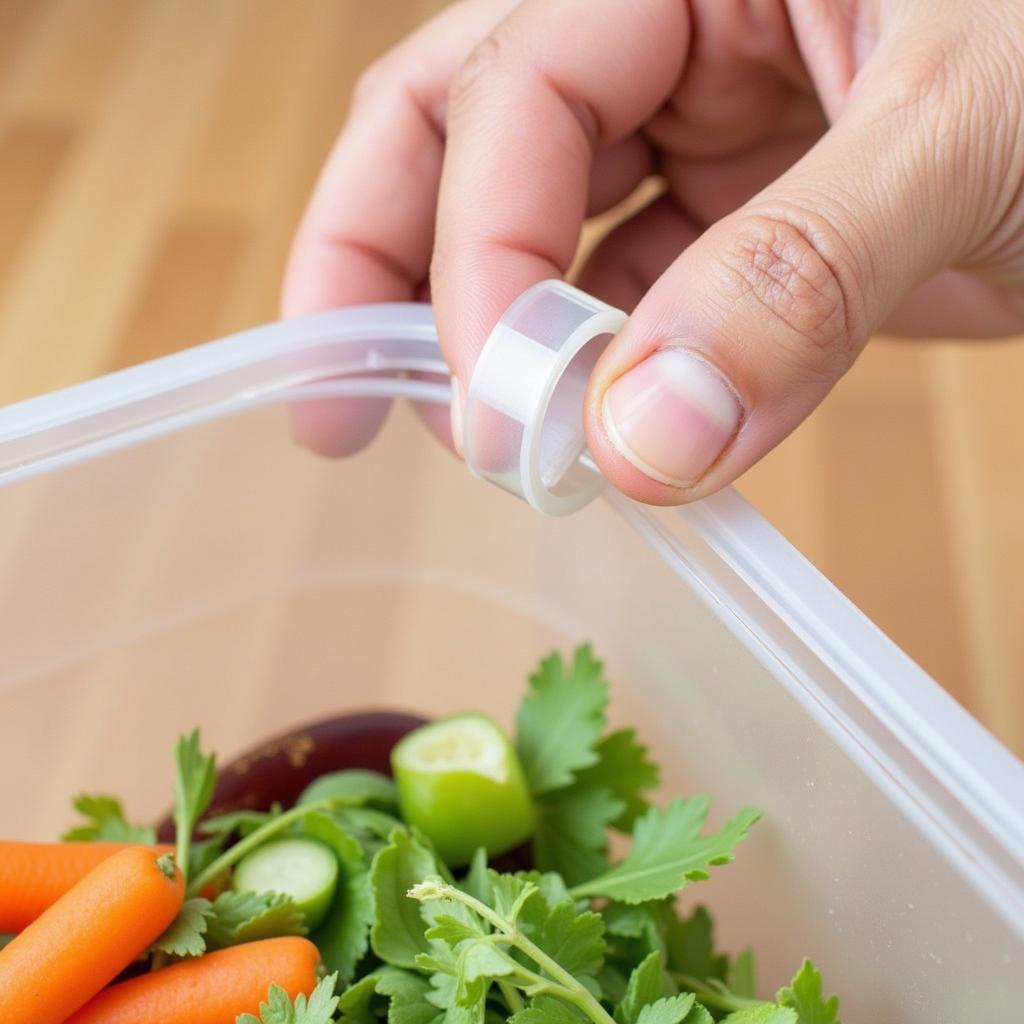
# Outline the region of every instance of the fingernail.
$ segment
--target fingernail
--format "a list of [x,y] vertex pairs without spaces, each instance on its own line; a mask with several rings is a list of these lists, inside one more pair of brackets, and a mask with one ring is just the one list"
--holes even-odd
[[454,376],[451,381],[452,393],[450,404],[450,419],[452,439],[455,450],[460,457],[464,457],[463,446],[463,427],[461,385]]
[[718,458],[737,430],[743,411],[735,392],[715,368],[685,348],[667,347],[656,352],[615,381],[606,393],[603,405],[603,420],[609,439],[621,455],[648,477],[670,486],[688,487],[701,478]]

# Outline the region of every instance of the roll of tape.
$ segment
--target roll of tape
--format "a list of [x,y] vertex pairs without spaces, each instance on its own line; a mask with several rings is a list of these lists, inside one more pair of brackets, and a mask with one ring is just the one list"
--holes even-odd
[[605,483],[600,474],[580,459],[586,451],[583,418],[585,387],[598,357],[626,320],[626,314],[563,282],[549,279],[530,288],[509,307],[489,336],[474,368],[463,410],[463,451],[470,470],[477,475],[526,500],[531,506],[549,515],[566,515],[584,506],[600,493]]

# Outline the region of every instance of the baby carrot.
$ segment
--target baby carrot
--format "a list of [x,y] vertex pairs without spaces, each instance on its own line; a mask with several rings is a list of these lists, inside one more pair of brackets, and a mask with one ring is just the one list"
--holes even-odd
[[184,899],[183,878],[170,857],[140,846],[117,852],[92,870],[0,952],[0,1020],[7,1024],[60,1024],[104,987],[153,942],[173,920]]
[[262,940],[220,950],[124,981],[103,991],[68,1019],[67,1024],[233,1024],[240,1013],[258,1014],[259,1002],[266,1001],[270,984],[277,984],[293,998],[300,993],[310,995],[317,982],[318,949],[308,940],[296,936]]
[[[103,860],[126,848],[129,844],[88,842],[38,843],[6,841],[0,843],[0,932],[20,932],[39,916]],[[173,846],[153,847],[161,853],[173,853]]]

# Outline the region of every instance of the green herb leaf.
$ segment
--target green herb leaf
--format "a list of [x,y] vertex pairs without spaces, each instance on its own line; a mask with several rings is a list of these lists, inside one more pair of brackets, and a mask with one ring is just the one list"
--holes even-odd
[[826,1000],[823,996],[822,976],[810,960],[805,959],[800,969],[788,987],[780,988],[775,1001],[781,1006],[796,1009],[798,1024],[840,1024],[838,1017],[839,999],[834,996]]
[[681,994],[660,999],[644,1007],[636,1019],[635,1024],[712,1024],[712,1019],[707,1010],[696,1003],[694,994]]
[[738,996],[745,998],[756,998],[756,966],[754,953],[751,948],[747,948],[735,957],[728,967],[725,979],[729,989]]
[[664,898],[682,889],[691,881],[707,878],[710,866],[725,864],[733,860],[733,850],[760,816],[760,811],[746,807],[717,833],[701,837],[700,831],[707,817],[709,802],[706,797],[698,796],[688,800],[680,799],[672,802],[665,810],[651,808],[636,824],[633,847],[624,860],[603,875],[575,887],[572,891],[574,897],[604,897],[627,903],[637,903]]
[[195,898],[184,901],[174,920],[150,948],[150,952],[158,952],[177,957],[192,957],[201,955],[207,949],[205,936],[208,929],[208,922],[214,910],[209,900],[202,898]]
[[594,978],[602,968],[606,947],[603,920],[599,914],[592,911],[577,912],[573,901],[566,900],[553,906],[543,920],[539,928],[530,928],[528,933],[533,941],[566,971],[580,979]]
[[579,1024],[587,1019],[575,1008],[559,1000],[549,996],[539,996],[532,1000],[527,1008],[514,1014],[510,1019],[510,1024]]
[[339,1004],[342,1024],[377,1024],[380,1014],[374,1012],[373,1002],[375,996],[381,996],[388,1002],[387,1017],[389,1024],[441,1024],[445,1014],[426,997],[432,990],[429,981],[420,975],[394,967],[384,966],[362,978],[343,993]]
[[593,658],[590,646],[577,648],[572,666],[567,666],[558,652],[549,655],[530,678],[531,691],[521,704],[518,715],[516,746],[533,794],[542,794],[571,785],[577,772],[599,762],[595,748],[604,728],[608,686],[602,675],[602,664]]
[[103,795],[80,794],[73,799],[73,806],[87,821],[64,832],[62,841],[90,841],[136,843],[151,845],[156,843],[156,830],[150,826],[133,824],[126,820],[121,802],[115,797]]
[[635,822],[650,806],[642,794],[659,786],[660,774],[658,766],[648,758],[648,748],[639,742],[633,729],[622,729],[606,736],[596,745],[597,763],[577,773],[576,787],[605,789],[622,804],[623,809],[610,825],[623,832],[631,831]]
[[[714,979],[724,980],[727,974],[728,957],[714,951],[714,924],[708,912],[703,906],[697,906],[688,919],[680,919],[674,909],[667,920],[666,941],[668,964],[670,970],[703,980]],[[748,996],[754,994],[734,989],[737,995]]]
[[796,1011],[769,1003],[764,1003],[755,1006],[742,1009],[726,1017],[724,1024],[799,1024]]
[[630,905],[611,902],[606,905],[602,912],[607,930],[610,935],[625,939],[636,940],[630,944],[630,952],[638,951],[638,955],[634,955],[634,960],[641,960],[652,952],[657,952],[667,959],[668,954],[666,936],[670,922],[677,920],[677,913],[672,902],[663,900]]
[[425,936],[426,925],[418,904],[407,895],[412,886],[439,873],[434,856],[404,829],[395,829],[391,835],[389,845],[379,851],[374,858],[370,873],[374,920],[370,940],[373,950],[380,959],[394,966],[413,968],[420,953],[430,953],[430,945]]
[[[440,921],[441,927],[428,933],[433,940],[433,953],[418,956],[415,964],[425,971],[433,971],[431,1001],[450,1012],[452,1007],[464,1007],[478,1020],[484,1014],[488,985],[497,980],[504,994],[515,988],[530,996],[553,995],[577,1007],[592,1021],[610,1024],[611,1018],[598,1001],[599,987],[590,973],[600,971],[604,953],[603,922],[600,915],[588,910],[578,911],[571,898],[549,907],[536,882],[521,875],[500,874],[492,871],[489,876],[492,899],[489,905],[435,876],[413,886],[408,895],[424,903],[424,916]],[[440,919],[457,907],[456,920],[482,930],[482,935],[472,938],[468,932]],[[517,1010],[521,995],[507,1002],[510,1008]],[[437,940],[439,935],[456,944],[452,946]]]
[[274,804],[270,811],[240,810],[204,819],[198,823],[197,830],[205,835],[225,839],[235,833],[241,836],[246,836],[282,812],[281,804]]
[[534,862],[540,870],[559,872],[570,886],[593,879],[607,871],[608,826],[623,814],[625,804],[607,789],[572,786],[543,797],[537,801],[538,818],[533,841]]
[[388,813],[369,807],[343,807],[332,810],[332,816],[351,837],[357,840],[362,847],[368,863],[382,849],[389,844],[390,837],[396,828],[402,829],[407,828],[399,819]]
[[288,896],[277,893],[242,893],[227,891],[220,894],[213,903],[208,918],[206,937],[209,948],[222,948],[256,940],[289,935],[305,935],[307,931],[303,915]]
[[629,977],[625,995],[615,1010],[614,1016],[618,1024],[636,1024],[644,1007],[674,993],[674,988],[666,977],[663,957],[657,952],[652,952],[633,970]]
[[259,1017],[246,1013],[239,1015],[236,1019],[236,1024],[331,1024],[340,999],[335,993],[336,977],[332,975],[320,981],[309,998],[301,993],[292,1001],[285,990],[276,985],[270,986],[267,1002],[261,1003]]
[[174,813],[177,847],[177,862],[183,872],[187,872],[191,864],[190,851],[193,832],[199,819],[210,805],[216,782],[216,767],[214,755],[202,755],[200,748],[200,732],[196,728],[189,736],[180,738],[176,748],[176,777],[174,785]]
[[387,811],[396,811],[398,806],[397,790],[394,782],[386,776],[374,771],[359,769],[347,769],[323,775],[313,781],[302,793],[297,801],[298,805],[313,803],[328,798],[346,802],[354,806],[369,804]]

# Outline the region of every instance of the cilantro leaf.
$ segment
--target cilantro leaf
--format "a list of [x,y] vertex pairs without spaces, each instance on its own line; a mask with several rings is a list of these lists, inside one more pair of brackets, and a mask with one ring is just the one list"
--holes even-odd
[[270,811],[258,811],[246,809],[235,811],[204,819],[197,824],[197,830],[203,834],[215,838],[226,839],[234,833],[244,836],[252,832],[279,814],[282,809],[280,804],[274,804]]
[[747,948],[737,955],[728,966],[725,979],[729,989],[738,996],[746,998],[756,998],[756,967],[754,953],[751,948]]
[[323,775],[314,780],[302,793],[297,800],[297,805],[305,805],[328,798],[349,803],[354,806],[369,804],[389,812],[398,810],[397,788],[392,779],[376,771],[360,769],[345,769]]
[[577,913],[574,903],[570,900],[564,900],[551,908],[537,929],[531,929],[528,933],[533,941],[565,970],[579,979],[595,977],[602,968],[606,947],[604,936],[604,922],[600,915],[590,910]]
[[73,799],[73,806],[87,821],[64,832],[62,841],[91,841],[136,843],[151,845],[156,843],[156,830],[150,826],[132,824],[126,820],[121,802],[115,797],[103,795],[80,794]]
[[821,974],[810,960],[805,959],[800,969],[788,987],[780,988],[775,1000],[780,1006],[796,1009],[798,1024],[840,1024],[838,1017],[839,1000],[836,996],[824,1000],[822,989],[823,985]]
[[635,1024],[643,1008],[666,996],[675,994],[675,989],[666,976],[663,957],[657,952],[652,952],[631,972],[624,997],[615,1009],[614,1016],[617,1024]]
[[[665,931],[668,965],[671,970],[702,980],[727,978],[728,957],[714,951],[714,924],[708,912],[703,906],[697,906],[689,918],[681,920],[673,907]],[[737,995],[749,994],[735,989]]]
[[709,802],[706,797],[698,796],[689,800],[679,799],[672,802],[664,811],[653,807],[637,822],[632,849],[625,859],[601,876],[577,886],[572,891],[574,897],[604,897],[627,903],[637,903],[664,898],[682,889],[691,881],[706,879],[710,866],[725,864],[733,859],[733,849],[745,836],[750,826],[758,820],[761,812],[746,807],[717,833],[701,837],[700,830],[706,820]]
[[416,902],[408,897],[409,890],[418,883],[437,874],[438,868],[434,856],[405,829],[394,829],[389,844],[378,852],[371,863],[370,876],[374,920],[370,935],[372,949],[380,959],[394,966],[414,968],[418,954],[430,952],[430,945],[425,936],[426,924]]
[[342,1012],[341,1021],[345,1024],[377,1024],[378,1016],[373,1010],[373,997],[379,995],[388,1001],[387,1018],[390,1024],[440,1024],[444,1017],[444,1012],[428,1000],[427,995],[431,990],[430,982],[420,975],[398,968],[383,966],[355,983],[342,994],[339,1006]]
[[260,1002],[259,1017],[246,1013],[239,1015],[235,1024],[331,1024],[340,999],[335,993],[336,978],[333,974],[321,980],[309,997],[301,994],[296,997],[293,1003],[286,991],[275,984],[270,986],[267,1002]]
[[796,1012],[792,1009],[769,1003],[765,1003],[742,1009],[726,1017],[724,1024],[799,1024]]
[[602,912],[608,934],[616,938],[616,951],[620,956],[635,963],[654,951],[667,960],[668,954],[666,935],[671,922],[677,919],[677,912],[672,902],[664,900],[635,904],[608,903]]
[[208,927],[208,921],[213,912],[212,905],[209,900],[200,897],[187,900],[183,903],[177,915],[165,931],[158,937],[150,948],[150,952],[158,952],[177,957],[197,957],[206,951],[206,942],[205,937]]
[[598,756],[594,749],[605,726],[605,709],[608,698],[608,685],[602,675],[603,666],[593,656],[589,645],[577,648],[571,668],[557,652],[548,656],[530,678],[531,691],[522,702],[518,713],[516,746],[533,794],[543,794],[572,784],[578,771],[597,763]]
[[622,811],[610,824],[619,831],[630,832],[635,822],[648,808],[650,804],[641,794],[656,788],[661,780],[658,766],[648,758],[648,748],[639,742],[633,729],[621,729],[606,736],[595,746],[598,762],[576,774],[576,785],[582,788],[599,788],[607,791],[623,805]]
[[608,826],[624,813],[625,804],[607,789],[572,786],[546,796],[537,801],[537,822],[533,843],[534,861],[539,869],[560,873],[569,885],[579,884],[603,874],[607,869]]
[[220,894],[213,903],[209,911],[206,931],[209,948],[221,948],[266,938],[290,935],[305,935],[307,931],[303,915],[288,896],[274,892],[254,893],[240,893],[229,890]]
[[637,1024],[715,1024],[711,1014],[696,1001],[696,997],[689,992],[660,999],[643,1008],[637,1020]]
[[210,805],[216,782],[216,764],[214,755],[203,755],[200,749],[200,731],[196,729],[187,736],[179,739],[175,752],[176,772],[174,787],[174,814],[177,848],[177,862],[183,872],[187,872],[191,864],[190,851],[193,832],[199,819]]
[[[578,909],[570,898],[550,907],[537,884],[527,877],[489,872],[491,900],[487,903],[435,876],[413,886],[408,895],[424,904],[424,916],[438,924],[426,934],[434,947],[432,953],[418,956],[415,965],[432,973],[430,1001],[449,1012],[445,1022],[450,1021],[452,1008],[463,1008],[475,1022],[485,1019],[488,985],[497,980],[505,991],[515,988],[531,996],[552,995],[581,1008],[591,1020],[605,1020],[607,1015],[598,1001],[599,988],[590,972],[599,972],[604,956],[603,920],[598,913]],[[458,907],[457,921],[482,930],[478,936],[446,919],[449,909]]]
[[695,995],[687,993],[662,998],[644,1006],[635,1019],[635,1024],[690,1024],[700,1019],[700,1011],[704,1008],[695,1006]]
[[510,1024],[579,1024],[587,1019],[577,1010],[568,1004],[549,996],[536,996],[526,1009],[519,1011],[510,1018]]

